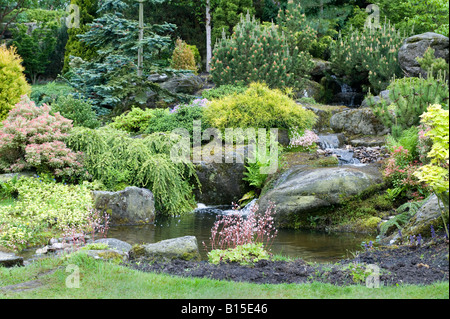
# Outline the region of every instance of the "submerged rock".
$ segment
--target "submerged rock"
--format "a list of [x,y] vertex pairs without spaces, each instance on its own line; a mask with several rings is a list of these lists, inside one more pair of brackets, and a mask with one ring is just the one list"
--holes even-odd
[[277,224],[281,227],[292,227],[292,223],[300,219],[305,218],[305,214],[320,210],[342,202],[342,200],[351,196],[357,195],[375,185],[382,183],[382,176],[378,169],[370,166],[360,167],[347,166],[314,168],[306,166],[296,166],[283,173],[274,183],[270,190],[266,192],[259,200],[259,211],[264,212],[272,201],[276,206],[276,216]]
[[153,222],[155,217],[155,207],[153,194],[150,190],[136,187],[127,187],[125,190],[117,192],[94,191],[93,193],[94,205],[95,209],[108,213],[111,217],[111,225],[122,225],[145,224]]

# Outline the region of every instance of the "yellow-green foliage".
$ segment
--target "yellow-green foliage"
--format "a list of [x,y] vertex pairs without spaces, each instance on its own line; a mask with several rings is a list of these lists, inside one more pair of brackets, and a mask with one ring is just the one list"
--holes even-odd
[[264,248],[262,243],[254,244],[251,243],[238,246],[235,248],[231,248],[224,250],[217,249],[212,251],[208,253],[209,262],[214,264],[218,264],[222,262],[228,263],[237,262],[243,265],[250,265],[255,263],[263,259],[268,260],[270,257],[268,253]]
[[18,198],[14,201],[12,205],[0,206],[0,245],[15,250],[20,250],[28,246],[35,245],[48,238],[44,238],[46,233],[50,228],[58,232],[62,231],[67,227],[81,227],[89,225],[88,217],[92,211],[92,201],[91,192],[88,184],[82,185],[64,185],[41,177],[37,178],[31,177],[22,177],[12,185],[18,194]]
[[272,128],[287,129],[297,127],[301,130],[312,128],[316,120],[316,115],[312,112],[295,103],[295,101],[278,89],[270,89],[266,84],[260,83],[252,83],[248,89],[243,93],[227,96],[221,99],[212,101],[209,106],[204,111],[205,119],[214,127],[219,129],[232,128]]
[[176,42],[176,46],[173,52],[171,66],[173,69],[182,70],[192,70],[196,75],[198,71],[193,50],[183,41],[179,38]]
[[426,136],[431,138],[433,142],[433,146],[427,157],[431,159],[430,164],[421,167],[414,175],[419,178],[420,181],[429,184],[432,189],[438,194],[444,193],[449,191],[449,173],[448,169],[449,161],[449,111],[442,109],[441,105],[433,105],[428,108],[428,111],[421,116],[423,124],[430,126],[431,130],[426,133]]
[[25,78],[23,71],[22,60],[19,55],[18,56],[14,47],[7,48],[4,46],[0,46],[0,122],[7,118],[8,113],[20,100],[22,95],[26,95],[30,93],[31,89]]
[[132,138],[125,132],[106,127],[95,130],[84,128],[74,128],[67,142],[70,147],[84,153],[84,166],[95,179],[101,182],[110,190],[120,190],[128,186],[135,186],[147,188],[153,192],[157,210],[163,213],[176,215],[191,211],[195,206],[195,202],[190,181],[198,181],[193,163],[176,163],[171,160],[170,153],[174,144],[179,142],[180,136],[175,134],[155,133],[142,138]]

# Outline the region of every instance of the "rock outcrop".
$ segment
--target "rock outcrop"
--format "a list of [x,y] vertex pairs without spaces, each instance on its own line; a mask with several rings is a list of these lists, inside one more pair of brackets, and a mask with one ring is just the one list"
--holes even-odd
[[422,58],[426,50],[430,47],[435,50],[435,58],[444,58],[448,64],[449,60],[449,38],[443,35],[431,32],[421,34],[412,36],[406,39],[402,47],[399,49],[398,60],[402,69],[408,77],[413,77],[426,76],[426,70],[422,70],[416,59],[418,58]]
[[152,261],[168,261],[176,259],[199,261],[201,258],[197,241],[196,236],[186,236],[183,237],[165,240],[153,244],[135,245],[130,252],[130,258],[134,259],[139,258]]
[[94,206],[97,210],[108,213],[111,218],[111,225],[128,225],[145,224],[153,222],[155,217],[155,206],[153,193],[149,190],[135,187],[127,187],[125,190],[117,192],[95,191],[93,193]]
[[313,212],[317,212],[323,209],[342,202],[342,200],[351,196],[357,195],[373,186],[382,182],[382,177],[377,167],[372,166],[358,167],[348,166],[315,168],[306,166],[295,166],[280,175],[274,182],[272,186],[260,199],[258,203],[260,212],[264,212],[272,201],[276,206],[276,221],[279,226],[290,228],[295,220],[302,219],[307,214]]

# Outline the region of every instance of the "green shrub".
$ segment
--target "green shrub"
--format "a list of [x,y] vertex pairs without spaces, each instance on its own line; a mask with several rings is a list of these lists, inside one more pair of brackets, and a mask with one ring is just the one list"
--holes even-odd
[[247,84],[258,81],[264,81],[270,88],[280,88],[288,86],[295,86],[295,77],[292,72],[293,68],[292,60],[286,40],[278,31],[276,26],[264,27],[248,14],[245,18],[242,16],[241,20],[236,27],[234,32],[230,38],[224,37],[217,42],[213,52],[213,57],[211,61],[211,73],[214,83],[219,86],[227,84]]
[[314,113],[299,106],[288,96],[284,94],[279,90],[271,90],[267,85],[259,83],[252,83],[248,89],[243,93],[238,94],[211,101],[210,105],[204,110],[204,119],[214,127],[219,129],[232,128],[264,128],[268,129],[272,128],[287,129],[295,127],[301,130],[312,128],[317,118]]
[[[192,138],[193,136],[193,121],[198,120],[202,120],[205,107],[205,100],[196,99],[190,104],[184,104],[176,106],[172,111],[159,109],[153,111],[153,117],[149,120],[147,128],[145,132],[149,134],[159,132],[170,132],[178,128],[187,130]],[[207,121],[202,121],[201,131],[208,129],[208,125]]]
[[113,128],[118,130],[122,130],[131,133],[140,133],[144,131],[149,125],[151,119],[156,111],[152,109],[148,109],[144,110],[135,107],[130,111],[126,112],[121,115],[114,118],[112,123],[108,125]]
[[309,78],[309,75],[314,67],[311,54],[309,53],[314,43],[317,43],[317,31],[312,28],[307,21],[299,0],[295,3],[290,1],[287,5],[286,10],[280,9],[277,19],[277,23],[279,26],[279,30],[285,38],[292,58],[292,65],[290,69],[294,76],[294,80],[296,81],[296,88],[301,89],[305,84],[305,80]]
[[217,249],[212,251],[208,253],[208,258],[210,263],[217,264],[221,262],[228,263],[232,263],[234,262],[239,263],[242,265],[251,265],[261,260],[266,260],[270,258],[269,254],[267,252],[264,248],[262,243],[255,244],[251,243],[238,246],[237,247],[224,250]]
[[72,148],[85,154],[84,165],[94,179],[100,181],[110,190],[118,190],[126,186],[134,186],[148,188],[153,192],[157,210],[163,213],[176,215],[182,213],[191,211],[195,205],[191,183],[197,181],[194,167],[192,163],[174,163],[170,157],[170,151],[174,144],[178,142],[180,137],[174,134],[155,133],[144,138],[132,138],[125,132],[106,127],[95,130],[84,128],[74,128],[68,140],[68,145]]
[[31,90],[30,99],[36,103],[36,105],[40,106],[45,103],[50,105],[61,96],[67,96],[75,91],[74,89],[68,85],[64,83],[54,81],[46,84],[40,85],[33,85]]
[[174,49],[171,61],[171,68],[178,70],[190,70],[194,72],[194,74],[198,74],[198,69],[196,64],[195,57],[193,50],[181,39],[177,39],[175,49]]
[[18,103],[20,102],[22,96],[30,93],[30,87],[27,82],[24,75],[24,67],[21,65],[22,61],[21,57],[16,53],[16,49],[12,47],[8,49],[4,46],[0,45],[0,122],[4,120],[8,116],[8,112]]
[[222,85],[213,89],[205,90],[202,92],[202,96],[208,100],[219,99],[230,95],[237,94],[245,92],[247,88],[246,86],[238,85],[233,85],[229,84],[231,85]]
[[418,136],[419,129],[414,126],[401,132],[401,134],[396,140],[392,135],[388,135],[386,142],[387,142],[387,146],[390,152],[394,152],[394,149],[400,146],[408,150],[408,154],[414,159],[418,154],[417,148],[419,141],[419,134]]
[[446,72],[447,76],[449,73],[449,64],[442,58],[436,58],[435,55],[435,50],[430,47],[429,47],[424,54],[422,58],[416,58],[417,62],[421,65],[420,66],[423,70],[427,70],[427,72],[431,72],[434,76],[437,76],[439,72]]
[[59,112],[62,116],[73,121],[73,126],[81,126],[94,129],[99,127],[101,123],[98,120],[95,112],[93,111],[92,106],[89,102],[76,99],[70,95],[68,96],[60,96],[56,102],[52,104],[51,108],[53,113]]
[[13,189],[18,193],[18,197],[11,206],[0,206],[0,228],[3,230],[0,233],[0,246],[15,250],[21,250],[29,246],[34,246],[45,243],[53,236],[58,236],[68,227],[81,227],[89,225],[89,217],[92,211],[92,198],[90,189],[85,185],[64,185],[38,176],[37,178],[31,177],[23,177],[13,182],[8,182]]
[[414,126],[420,126],[420,117],[427,109],[430,104],[442,104],[444,109],[448,109],[449,90],[448,83],[444,75],[440,74],[436,77],[429,73],[427,79],[421,78],[407,78],[395,80],[389,85],[389,99],[394,102],[390,105],[383,99],[380,104],[371,105],[374,112],[384,125],[392,129],[392,135],[398,139],[402,131]]
[[331,43],[330,47],[331,55],[332,69],[335,74],[343,78],[346,83],[354,87],[358,84],[367,91],[371,91],[377,94],[386,88],[393,77],[402,75],[398,60],[398,52],[403,42],[404,36],[392,26],[386,23],[381,27],[367,27],[360,31],[356,30],[345,36],[340,33],[337,41]]

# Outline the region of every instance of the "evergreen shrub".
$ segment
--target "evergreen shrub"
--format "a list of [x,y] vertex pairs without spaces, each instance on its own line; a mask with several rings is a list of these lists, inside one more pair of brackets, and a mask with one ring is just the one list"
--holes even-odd
[[8,112],[18,103],[20,102],[22,96],[29,94],[31,89],[26,80],[24,74],[24,68],[22,65],[22,58],[16,53],[16,49],[13,47],[8,48],[0,45],[0,122],[4,120],[8,116]]
[[273,128],[286,129],[297,128],[300,130],[311,129],[316,120],[316,115],[311,111],[307,110],[296,104],[294,100],[284,93],[277,89],[270,89],[266,84],[260,83],[252,83],[245,92],[225,97],[219,100],[213,100],[210,104],[204,111],[204,119],[214,127],[219,129],[232,128],[264,128],[268,129]]

